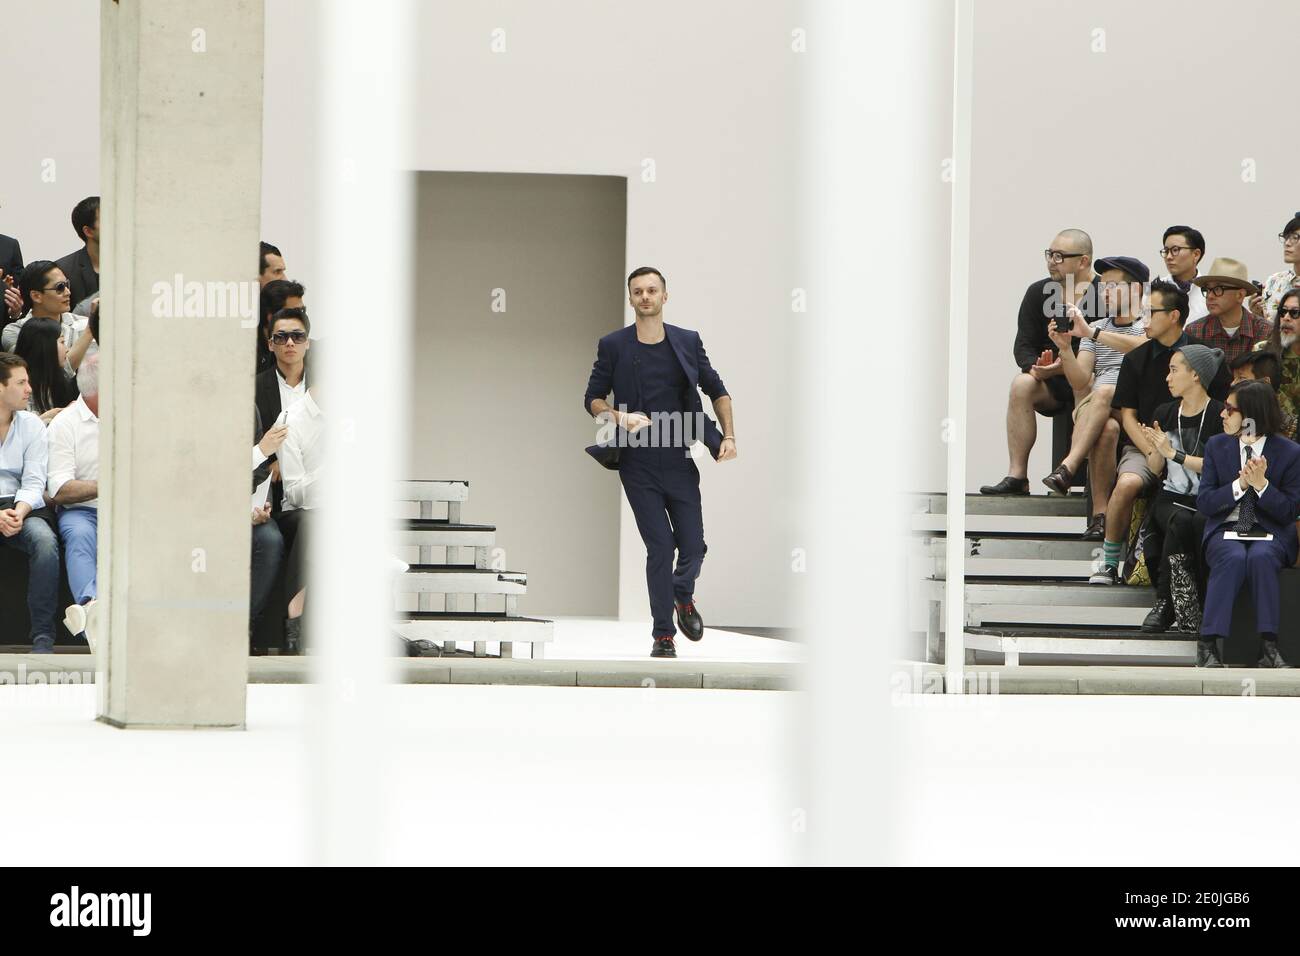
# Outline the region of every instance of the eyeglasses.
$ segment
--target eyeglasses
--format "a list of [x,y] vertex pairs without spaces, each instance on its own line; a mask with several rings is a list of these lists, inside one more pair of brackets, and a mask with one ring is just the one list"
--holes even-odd
[[1288,234],[1278,234],[1279,241],[1285,245],[1300,243],[1300,231],[1296,231]]
[[1280,308],[1278,311],[1279,318],[1282,317],[1288,316],[1292,318],[1300,319],[1300,308]]
[[1160,308],[1151,308],[1147,311],[1151,314],[1162,313],[1168,313],[1172,312],[1177,311],[1176,309]]
[[1045,249],[1044,254],[1045,258],[1055,264],[1059,264],[1068,258],[1074,258],[1083,256],[1084,254],[1067,253],[1050,249]]
[[1218,286],[1206,287],[1203,290],[1206,296],[1220,296],[1232,291],[1246,291],[1236,287],[1231,287],[1219,285]]
[[1190,247],[1176,246],[1166,246],[1159,249],[1159,254],[1163,257],[1172,257],[1190,249]]
[[44,288],[39,291],[48,292],[55,292],[62,293],[70,289],[70,284],[65,281],[58,283],[51,287]]
[[274,344],[283,345],[291,341],[296,344],[300,344],[306,341],[308,336],[306,332],[301,330],[295,330],[293,331],[278,331],[272,334],[271,340]]
[[1241,409],[1237,406],[1229,402],[1225,402],[1224,405],[1226,411],[1230,414],[1241,414]]

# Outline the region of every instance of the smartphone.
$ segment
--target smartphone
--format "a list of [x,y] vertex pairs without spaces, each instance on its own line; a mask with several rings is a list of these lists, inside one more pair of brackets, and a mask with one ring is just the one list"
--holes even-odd
[[282,410],[275,423],[275,427],[281,426],[287,424],[287,410]]
[[1068,314],[1063,314],[1055,317],[1055,327],[1057,331],[1063,334],[1069,333],[1072,327],[1072,320]]

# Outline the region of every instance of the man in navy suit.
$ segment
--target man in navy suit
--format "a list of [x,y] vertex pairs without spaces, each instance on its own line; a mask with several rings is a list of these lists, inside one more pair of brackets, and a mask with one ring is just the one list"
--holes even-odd
[[[668,298],[665,279],[658,270],[642,266],[628,277],[629,300],[636,313],[636,323],[602,337],[583,401],[587,413],[618,428],[614,440],[587,449],[606,467],[616,468],[647,550],[647,582],[653,621],[651,657],[676,657],[674,611],[677,625],[693,642],[702,639],[704,624],[694,602],[694,588],[707,548],[704,539],[698,470],[688,448],[698,438],[718,462],[736,458],[731,399],[718,373],[712,368],[698,333],[663,323],[662,308]],[[722,429],[703,413],[700,389],[709,396]],[[613,389],[614,407],[605,399]]]
[[1213,436],[1206,445],[1196,507],[1207,519],[1203,538],[1210,571],[1197,656],[1197,666],[1222,667],[1215,640],[1229,634],[1235,600],[1244,580],[1249,582],[1263,648],[1257,667],[1289,667],[1277,649],[1280,609],[1278,574],[1281,568],[1295,564],[1298,546],[1295,521],[1300,498],[1300,447],[1281,435],[1282,417],[1276,393],[1266,382],[1240,381],[1230,392],[1222,412],[1225,434]]

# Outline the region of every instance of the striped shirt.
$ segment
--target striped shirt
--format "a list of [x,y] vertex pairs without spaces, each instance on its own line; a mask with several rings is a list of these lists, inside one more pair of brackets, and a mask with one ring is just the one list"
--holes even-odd
[[[1080,350],[1094,353],[1092,390],[1117,383],[1120,368],[1125,353],[1119,350],[1088,338],[1080,340]],[[1105,332],[1113,332],[1124,335],[1145,336],[1145,320],[1139,319],[1128,325],[1118,325],[1109,317],[1093,325]]]

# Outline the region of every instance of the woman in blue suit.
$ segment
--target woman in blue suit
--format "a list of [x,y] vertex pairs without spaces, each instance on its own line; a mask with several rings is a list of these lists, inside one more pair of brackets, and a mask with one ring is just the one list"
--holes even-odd
[[1276,648],[1280,612],[1278,571],[1295,563],[1297,554],[1296,514],[1300,498],[1300,446],[1281,435],[1282,415],[1274,388],[1262,381],[1242,381],[1229,392],[1223,411],[1224,433],[1207,441],[1196,508],[1207,518],[1204,534],[1205,554],[1210,571],[1197,656],[1197,666],[1223,667],[1215,642],[1229,633],[1234,603],[1243,582],[1249,582],[1263,647],[1258,667],[1289,667]]

